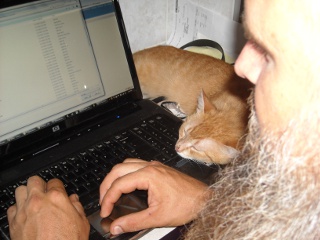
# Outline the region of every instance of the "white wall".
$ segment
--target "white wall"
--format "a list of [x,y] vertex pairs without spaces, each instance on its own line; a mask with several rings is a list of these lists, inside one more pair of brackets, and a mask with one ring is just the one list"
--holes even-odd
[[[152,46],[166,42],[172,32],[172,28],[174,13],[175,0],[119,0],[122,8],[123,16],[126,26],[127,32],[131,46],[133,52]],[[192,0],[199,5],[210,9],[220,13],[228,18],[233,19],[234,17],[234,6],[239,7],[240,0]]]

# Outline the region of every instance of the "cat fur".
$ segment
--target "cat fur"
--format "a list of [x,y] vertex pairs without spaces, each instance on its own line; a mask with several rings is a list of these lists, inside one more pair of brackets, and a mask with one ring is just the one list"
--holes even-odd
[[242,138],[245,134],[248,120],[249,112],[247,101],[252,84],[236,75],[234,71],[234,67],[218,59],[209,56],[175,48],[170,46],[157,46],[134,53],[134,61],[142,92],[145,98],[155,98],[161,96],[165,97],[167,100],[177,102],[182,110],[188,117],[179,129],[179,139],[176,144],[176,152],[183,157],[208,163],[226,164],[237,155],[238,151],[242,146]]

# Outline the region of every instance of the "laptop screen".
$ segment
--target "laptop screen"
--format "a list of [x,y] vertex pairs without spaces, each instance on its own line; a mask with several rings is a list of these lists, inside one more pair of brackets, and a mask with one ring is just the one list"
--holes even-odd
[[[65,120],[108,102],[112,102],[116,99],[123,98],[127,95],[133,96],[134,88],[137,84],[132,80],[137,77],[130,67],[130,51],[124,47],[118,25],[113,3],[109,0],[44,0],[42,1],[34,1],[20,5],[0,9],[0,147],[6,145],[6,149],[1,148],[0,157],[8,153],[8,144],[48,127],[53,134],[66,128]],[[109,104],[109,108],[114,108],[116,104]]]

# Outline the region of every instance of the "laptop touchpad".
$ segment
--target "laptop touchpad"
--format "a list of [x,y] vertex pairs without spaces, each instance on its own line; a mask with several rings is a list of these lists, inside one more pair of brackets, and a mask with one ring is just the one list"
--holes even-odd
[[110,233],[110,226],[113,220],[125,215],[136,212],[140,211],[148,207],[147,200],[147,196],[146,191],[137,191],[127,194],[123,194],[117,202],[116,202],[113,210],[109,217],[105,218],[100,218],[100,210],[87,217],[90,223],[104,238],[108,238],[112,237]]

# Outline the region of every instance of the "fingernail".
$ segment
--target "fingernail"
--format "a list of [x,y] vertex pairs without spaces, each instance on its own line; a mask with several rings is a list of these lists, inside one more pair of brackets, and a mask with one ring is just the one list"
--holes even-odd
[[124,232],[120,226],[115,226],[114,229],[114,235],[118,235],[124,233]]
[[78,194],[75,194],[75,197],[77,201],[79,201],[79,197]]

